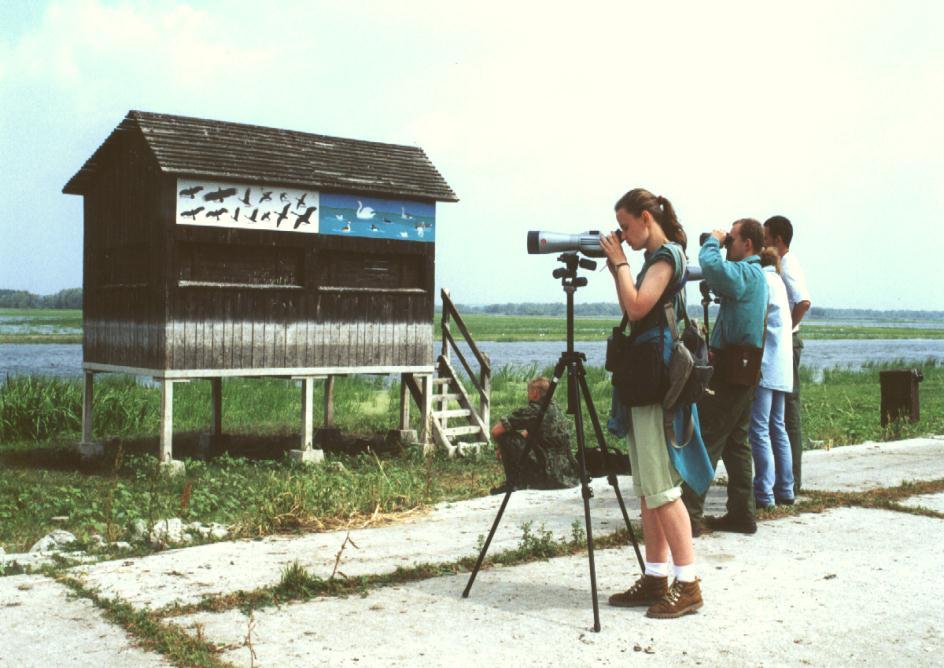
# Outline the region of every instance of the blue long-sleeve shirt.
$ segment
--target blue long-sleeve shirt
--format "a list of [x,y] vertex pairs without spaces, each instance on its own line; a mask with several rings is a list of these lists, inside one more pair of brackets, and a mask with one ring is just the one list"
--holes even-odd
[[710,347],[720,349],[733,344],[761,347],[763,342],[764,321],[768,300],[768,287],[757,254],[738,261],[726,261],[721,256],[719,240],[710,236],[699,251],[699,262],[705,279],[712,290],[721,298],[720,311],[711,333]]

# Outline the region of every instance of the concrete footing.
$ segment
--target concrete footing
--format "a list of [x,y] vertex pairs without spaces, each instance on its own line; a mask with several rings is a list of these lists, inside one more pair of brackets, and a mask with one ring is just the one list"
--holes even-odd
[[160,462],[160,470],[164,475],[173,476],[185,474],[185,465],[183,461],[170,459],[166,461]]
[[78,452],[82,460],[86,460],[98,458],[103,456],[105,451],[104,444],[99,442],[80,442],[77,446]]
[[312,449],[298,450],[290,450],[288,454],[291,460],[301,462],[307,464],[316,464],[324,461],[324,450],[311,448]]
[[418,442],[418,434],[416,430],[412,429],[401,429],[397,430],[390,430],[387,434],[387,442],[392,445],[397,444],[404,447],[414,444]]

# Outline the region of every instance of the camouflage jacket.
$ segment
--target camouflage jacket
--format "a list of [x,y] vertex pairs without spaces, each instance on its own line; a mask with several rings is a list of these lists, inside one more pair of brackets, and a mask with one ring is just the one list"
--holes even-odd
[[[569,486],[577,483],[577,463],[571,450],[568,421],[555,402],[551,401],[533,445],[533,461],[543,472],[550,483],[555,483],[559,486]],[[526,406],[515,410],[501,421],[507,431],[528,430],[529,434],[535,431],[535,421],[540,411],[540,402],[532,401]]]

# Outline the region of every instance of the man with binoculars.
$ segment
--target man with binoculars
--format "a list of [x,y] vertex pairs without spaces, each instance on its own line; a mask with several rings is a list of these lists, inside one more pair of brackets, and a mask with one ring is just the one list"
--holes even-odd
[[[729,234],[717,229],[704,239],[699,255],[699,262],[707,285],[720,299],[720,311],[711,333],[710,342],[712,365],[715,369],[709,390],[698,404],[702,434],[713,468],[721,458],[727,471],[727,513],[719,518],[703,518],[707,528],[750,534],[756,533],[752,451],[747,437],[752,402],[759,377],[764,343],[765,319],[768,300],[768,286],[761,268],[759,255],[764,239],[764,228],[755,219],[741,219],[734,223]],[[693,535],[701,534],[705,495],[699,495],[683,484],[683,500],[691,518]],[[722,243],[727,250],[727,260],[721,258]]]

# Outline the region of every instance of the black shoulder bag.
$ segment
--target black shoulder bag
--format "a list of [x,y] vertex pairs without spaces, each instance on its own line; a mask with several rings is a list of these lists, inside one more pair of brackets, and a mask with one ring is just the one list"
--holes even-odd
[[657,340],[636,343],[637,334],[626,335],[625,330],[628,324],[628,316],[624,315],[619,326],[613,328],[612,333],[607,342],[605,368],[612,373],[612,382],[621,403],[630,407],[654,404],[661,404],[668,388],[668,374],[663,360],[664,350],[664,337],[661,331]]

